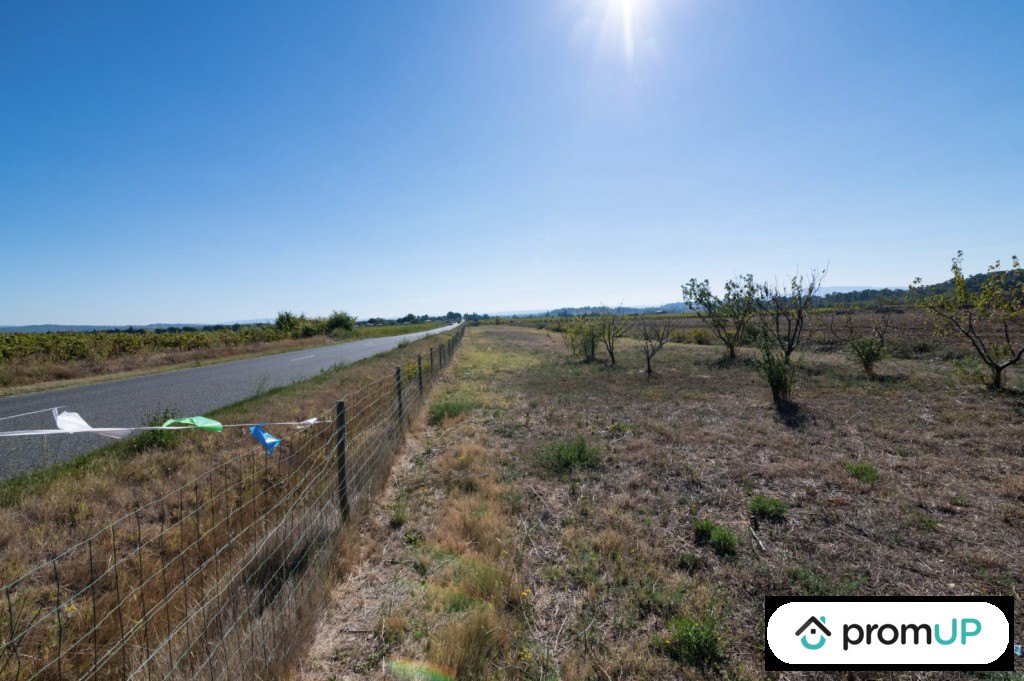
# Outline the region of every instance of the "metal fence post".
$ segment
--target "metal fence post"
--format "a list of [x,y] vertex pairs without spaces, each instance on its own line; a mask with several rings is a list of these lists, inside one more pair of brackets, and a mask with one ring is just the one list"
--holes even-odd
[[397,404],[398,420],[400,424],[403,419],[404,412],[403,403],[402,388],[401,367],[395,367],[395,386],[397,398]]
[[434,350],[431,345],[430,352],[430,371],[431,381],[434,377]]
[[420,395],[423,391],[423,381],[422,360],[422,356],[418,354],[417,359],[417,375]]
[[337,436],[336,443],[337,480],[340,509],[343,521],[349,518],[349,506],[347,476],[347,465],[346,461],[347,447],[346,406],[344,400],[336,402],[336,432]]

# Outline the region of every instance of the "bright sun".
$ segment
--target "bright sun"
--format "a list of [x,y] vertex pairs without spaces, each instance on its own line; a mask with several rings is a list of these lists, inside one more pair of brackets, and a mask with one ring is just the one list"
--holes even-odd
[[653,0],[596,0],[605,4],[605,13],[602,30],[604,39],[612,38],[616,43],[620,41],[627,62],[632,63],[635,56],[638,35],[645,29],[644,23],[648,20]]

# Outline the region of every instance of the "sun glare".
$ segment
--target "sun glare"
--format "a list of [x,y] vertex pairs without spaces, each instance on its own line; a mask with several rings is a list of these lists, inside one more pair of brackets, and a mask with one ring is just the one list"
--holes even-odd
[[586,23],[600,25],[599,39],[602,50],[619,52],[630,65],[638,57],[638,51],[650,37],[654,0],[588,0],[586,13],[588,17]]

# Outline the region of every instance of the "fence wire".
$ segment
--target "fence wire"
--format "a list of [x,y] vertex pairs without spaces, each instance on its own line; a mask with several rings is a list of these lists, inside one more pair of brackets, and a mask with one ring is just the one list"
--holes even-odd
[[395,369],[395,374],[363,386],[320,415],[321,422],[283,441],[270,458],[257,448],[223,462],[178,489],[133,511],[2,587],[0,606],[0,680],[89,679],[276,678],[288,668],[316,621],[322,597],[333,581],[335,558],[351,519],[366,511],[383,486],[413,412],[449,362],[465,331],[461,326],[449,340],[430,349],[430,355]]

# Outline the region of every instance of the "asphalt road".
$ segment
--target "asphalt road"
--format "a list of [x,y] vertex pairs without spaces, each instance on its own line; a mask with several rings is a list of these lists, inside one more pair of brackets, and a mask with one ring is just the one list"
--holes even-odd
[[[425,332],[357,341],[106,382],[74,388],[58,389],[0,398],[0,417],[63,406],[69,411],[77,412],[94,427],[120,427],[146,425],[149,419],[169,408],[184,416],[200,415],[250,397],[257,393],[312,377],[324,370],[340,364],[348,364],[396,348],[402,341],[411,341],[454,328],[450,326]],[[0,481],[65,461],[113,442],[108,438],[90,434],[12,437],[0,437]],[[0,422],[0,431],[55,428],[52,415],[45,413]]]

